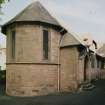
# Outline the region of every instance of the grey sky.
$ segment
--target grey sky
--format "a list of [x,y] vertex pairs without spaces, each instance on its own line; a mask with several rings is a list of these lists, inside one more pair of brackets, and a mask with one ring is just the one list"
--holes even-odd
[[[87,33],[87,32],[91,34],[93,38],[97,41],[104,42],[105,40],[105,0],[39,0],[49,11],[61,21],[68,27],[70,31],[77,33]],[[3,6],[3,11],[5,14],[2,18],[1,24],[9,20],[13,17],[29,4],[33,1],[36,1],[34,0],[10,0],[12,1],[8,3]],[[1,38],[4,36],[0,35],[0,39]],[[1,43],[1,39],[0,41]]]

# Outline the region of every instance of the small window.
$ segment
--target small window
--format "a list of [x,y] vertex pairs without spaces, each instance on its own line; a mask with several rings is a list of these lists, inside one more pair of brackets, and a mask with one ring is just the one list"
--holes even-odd
[[104,69],[104,63],[105,62],[101,61],[101,69]]
[[99,62],[99,67],[101,70],[101,59]]
[[95,68],[95,59],[93,54],[91,57],[91,67],[94,68]]
[[48,56],[49,51],[48,53],[49,49],[49,39],[48,30],[43,30],[43,58],[46,60],[48,60],[49,54]]
[[12,31],[11,40],[11,49],[12,51],[11,50],[12,54],[12,58],[15,58],[15,31]]
[[97,68],[101,67],[100,66],[100,62],[97,58]]

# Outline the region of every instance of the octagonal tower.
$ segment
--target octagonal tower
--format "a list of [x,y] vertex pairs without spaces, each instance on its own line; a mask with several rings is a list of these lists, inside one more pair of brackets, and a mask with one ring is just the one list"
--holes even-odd
[[54,92],[57,92],[58,88],[58,77],[59,55],[59,45],[60,37],[62,36],[60,32],[62,28],[59,24],[48,12],[39,2],[35,2],[30,5],[26,8],[19,14],[7,23],[2,26],[2,32],[7,35],[7,61],[6,82],[6,92],[8,95],[15,96],[29,96],[42,95]]

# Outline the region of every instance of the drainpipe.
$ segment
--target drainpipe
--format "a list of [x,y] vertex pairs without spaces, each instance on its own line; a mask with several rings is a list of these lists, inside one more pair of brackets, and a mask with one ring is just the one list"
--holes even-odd
[[58,71],[57,75],[58,73],[57,78],[57,89],[59,93],[60,89],[60,44],[58,47]]
[[[58,79],[57,88],[58,92],[60,92],[60,44],[62,40],[64,35],[63,34],[60,38],[58,48],[58,73],[57,78],[58,76],[57,81]],[[59,31],[60,33],[64,31],[66,29],[61,29],[63,30]]]

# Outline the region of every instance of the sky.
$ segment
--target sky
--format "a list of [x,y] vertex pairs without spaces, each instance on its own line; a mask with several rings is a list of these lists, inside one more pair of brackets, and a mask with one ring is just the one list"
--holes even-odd
[[[69,31],[77,33],[78,35],[82,35],[83,33],[87,33],[91,35],[93,39],[94,39],[98,42],[105,42],[105,0],[38,0],[39,1],[43,4],[48,11],[62,23],[63,23],[63,25],[69,29]],[[10,0],[10,2],[3,5],[2,12],[5,14],[1,16],[0,17],[3,20],[0,20],[0,24],[3,24],[12,18],[22,10],[28,5],[36,0]],[[2,34],[0,32],[0,42],[4,47],[5,45],[5,39],[6,37]]]

